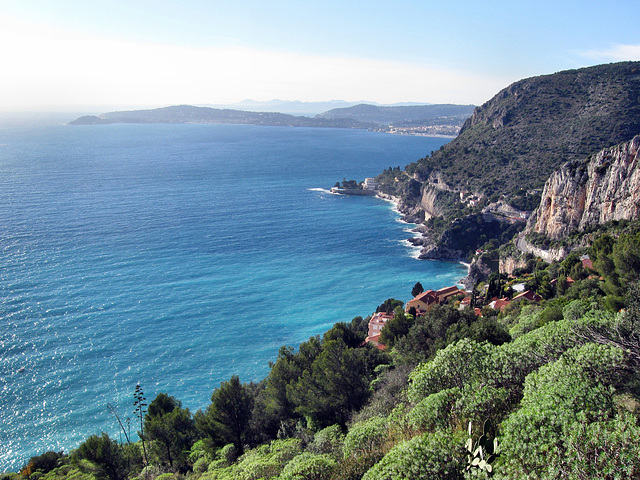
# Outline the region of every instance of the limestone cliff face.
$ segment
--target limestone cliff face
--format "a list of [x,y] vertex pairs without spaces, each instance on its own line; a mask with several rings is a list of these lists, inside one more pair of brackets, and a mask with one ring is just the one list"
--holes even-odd
[[425,221],[432,217],[436,217],[442,215],[442,207],[438,205],[438,201],[437,201],[440,190],[433,186],[425,183],[422,193],[420,204],[425,213]]
[[602,224],[612,220],[633,219],[640,217],[640,171],[637,167],[640,147],[640,136],[636,136],[630,141],[611,148],[604,149],[587,161],[571,161],[553,173],[545,185],[539,208],[529,220],[527,230],[544,234],[553,239],[561,239],[571,232],[577,230],[583,230],[590,225]]

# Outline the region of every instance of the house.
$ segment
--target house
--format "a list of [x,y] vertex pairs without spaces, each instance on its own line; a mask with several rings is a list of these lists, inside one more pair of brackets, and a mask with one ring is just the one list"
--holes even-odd
[[532,302],[538,302],[542,300],[543,299],[542,297],[531,290],[527,290],[513,298],[512,301],[516,301],[524,299],[528,300]]
[[364,343],[369,343],[377,349],[382,351],[386,350],[386,345],[381,343],[380,342],[380,334],[377,335],[373,337],[369,337],[368,336]]
[[509,305],[510,301],[509,299],[505,297],[505,298],[495,300],[490,303],[489,304],[490,307],[494,309],[502,311]]
[[461,310],[465,308],[470,307],[472,299],[471,296],[465,296],[460,302],[459,309]]
[[[566,279],[567,286],[568,286],[572,285],[575,281],[570,277],[567,276]],[[554,278],[556,279],[551,280],[550,284],[555,288],[557,284],[558,280],[558,278]]]
[[405,311],[409,311],[412,307],[416,309],[417,312],[422,313],[426,312],[431,309],[434,305],[438,304],[438,298],[436,293],[432,290],[428,290],[418,295],[408,302],[405,307]]
[[373,178],[365,178],[363,186],[365,190],[375,190],[379,187],[379,183]]
[[415,308],[419,315],[428,311],[435,305],[446,303],[451,298],[464,293],[456,286],[452,286],[450,287],[446,287],[436,291],[428,290],[418,295],[408,302],[405,307],[405,311],[409,311],[412,307]]
[[456,296],[460,294],[465,294],[456,286],[452,286],[450,287],[446,287],[436,291],[437,296],[440,304],[444,303],[451,298]]
[[584,254],[586,255],[582,255],[580,258],[583,268],[588,269],[593,269],[593,263],[589,256],[589,255]]
[[369,328],[368,333],[368,338],[370,338],[380,334],[380,332],[389,320],[393,319],[394,315],[393,313],[379,312],[375,312],[371,317],[368,324]]
[[379,312],[375,312],[371,317],[369,321],[368,328],[368,335],[366,339],[365,338],[365,343],[370,343],[377,348],[381,350],[385,350],[386,346],[380,343],[380,334],[382,329],[386,324],[389,320],[393,319],[394,315],[393,313]]

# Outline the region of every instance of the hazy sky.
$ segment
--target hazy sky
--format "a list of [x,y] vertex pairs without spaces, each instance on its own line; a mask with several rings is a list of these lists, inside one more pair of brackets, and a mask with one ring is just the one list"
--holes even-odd
[[348,101],[458,103],[482,104],[511,82],[527,77],[601,63],[625,60],[640,60],[639,0],[480,1],[476,0],[354,0],[236,0],[232,1],[204,0],[40,0],[0,0],[0,111],[119,107],[231,103],[247,99],[320,101],[339,99]]

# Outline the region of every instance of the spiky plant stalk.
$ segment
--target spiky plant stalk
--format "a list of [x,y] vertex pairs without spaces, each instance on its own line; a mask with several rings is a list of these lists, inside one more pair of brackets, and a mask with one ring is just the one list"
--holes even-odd
[[128,444],[130,444],[130,438],[115,408],[112,404],[108,403],[107,406],[108,409],[116,418]]
[[134,393],[134,414],[139,418],[140,424],[140,436],[142,444],[143,449],[143,453],[145,461],[145,466],[149,464],[145,445],[144,432],[144,425],[143,421],[146,413],[146,407],[147,405],[142,388],[139,383],[136,386]]

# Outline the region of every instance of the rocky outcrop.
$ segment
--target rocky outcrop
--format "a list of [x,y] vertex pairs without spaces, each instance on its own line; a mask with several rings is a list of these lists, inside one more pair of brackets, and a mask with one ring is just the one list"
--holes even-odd
[[522,268],[526,267],[527,262],[525,258],[521,255],[519,256],[512,255],[504,257],[500,257],[499,262],[499,272],[501,273],[512,274],[514,270],[518,268]]
[[491,261],[488,261],[482,256],[473,260],[469,267],[467,276],[462,279],[462,283],[468,291],[472,290],[479,282],[485,281],[488,279],[494,268]]
[[441,190],[438,188],[430,184],[425,184],[422,190],[422,195],[421,199],[420,204],[424,212],[425,220],[442,215],[443,211],[442,207],[438,203],[438,197]]
[[438,244],[423,242],[423,247],[418,257],[419,259],[438,260],[459,260],[465,257],[465,252],[451,248]]
[[640,215],[640,169],[638,169],[638,154],[640,147],[640,135],[631,140],[615,147],[604,149],[588,160],[569,162],[553,173],[545,185],[539,207],[529,220],[527,231],[543,234],[555,240],[562,239],[572,232],[584,230],[588,226],[603,224],[612,220],[635,219]]
[[526,231],[518,235],[514,240],[517,247],[521,252],[529,253],[549,263],[559,261],[566,257],[571,250],[565,246],[547,249],[532,245],[526,241]]

